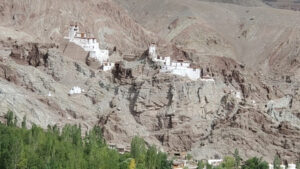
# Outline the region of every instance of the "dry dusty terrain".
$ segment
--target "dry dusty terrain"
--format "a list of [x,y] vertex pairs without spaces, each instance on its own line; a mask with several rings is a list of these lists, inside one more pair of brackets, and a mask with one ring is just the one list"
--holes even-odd
[[[101,125],[107,141],[127,146],[134,135],[142,136],[149,144],[154,144],[168,152],[188,151],[197,159],[220,157],[230,154],[238,147],[243,158],[262,156],[268,161],[272,161],[276,154],[286,161],[293,162],[300,158],[300,96],[299,92],[300,64],[300,13],[296,11],[271,8],[277,3],[264,3],[258,0],[207,1],[189,0],[66,0],[62,1],[58,0],[47,1],[41,0],[1,0],[0,8],[0,120],[5,121],[4,116],[8,109],[14,110],[20,122],[26,114],[29,128],[34,123],[45,128],[49,125],[82,124],[83,132],[95,125]],[[109,49],[111,58],[122,65],[109,72],[103,72],[98,69],[99,65],[88,58],[87,53],[77,46],[66,42],[63,38],[67,33],[69,24],[77,22],[83,30],[95,36],[100,43],[101,48]],[[185,58],[201,68],[203,73],[212,76],[216,82],[196,81],[167,74],[159,73],[158,66],[147,58],[147,48],[151,42],[157,42],[159,54],[176,58]],[[68,95],[69,90],[74,86],[78,86],[85,90],[82,94]],[[127,55],[137,58],[126,62]],[[293,2],[287,5],[296,6]]]

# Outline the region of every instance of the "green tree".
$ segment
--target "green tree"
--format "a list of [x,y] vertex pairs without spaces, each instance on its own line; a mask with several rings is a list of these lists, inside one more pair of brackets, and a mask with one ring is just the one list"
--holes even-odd
[[298,163],[297,161],[296,168],[296,169],[300,169],[300,160]]
[[240,165],[241,157],[240,157],[238,149],[235,149],[234,155],[235,163],[235,169],[238,169]]
[[18,120],[16,116],[15,115],[13,125],[16,126],[17,126]]
[[146,156],[146,165],[148,169],[154,169],[156,168],[157,152],[157,151],[155,146],[150,146],[147,151]]
[[7,121],[7,126],[13,126],[14,122],[13,123],[14,116],[13,112],[10,110],[9,110],[6,115],[5,117]]
[[226,156],[220,166],[221,169],[234,169],[235,167],[235,159],[232,157]]
[[168,160],[167,155],[166,153],[158,152],[157,157],[156,164],[157,162],[156,167],[156,169],[171,169],[172,167],[172,162]]
[[18,133],[16,129],[12,128],[4,128],[6,129],[1,131],[0,148],[0,168],[7,169],[16,169],[20,159],[21,159],[22,143],[22,138],[20,134]]
[[137,166],[137,168],[145,168],[145,162],[146,152],[146,148],[145,143],[143,139],[136,136],[132,139],[131,144],[131,152],[130,152],[132,157],[135,159]]
[[23,119],[22,124],[21,124],[23,129],[26,129],[26,116],[24,116]]
[[127,168],[132,169],[136,169],[136,164],[134,159],[131,159],[129,165],[129,167]]
[[186,160],[191,160],[193,158],[191,154],[187,154],[186,158],[188,159]]
[[267,169],[269,168],[268,163],[262,160],[262,158],[261,158],[254,157],[250,159],[245,162],[243,166],[242,164],[242,169]]
[[[147,151],[144,139],[136,138],[134,139],[132,144],[134,149],[130,153],[120,154],[115,150],[109,149],[102,136],[101,129],[98,127],[94,127],[83,139],[81,136],[81,130],[80,126],[72,125],[67,125],[62,129],[62,133],[56,126],[48,126],[48,130],[46,131],[33,124],[31,129],[21,129],[14,126],[12,121],[14,116],[9,113],[7,116],[9,120],[7,125],[0,124],[0,169],[7,169],[82,169],[127,169],[131,168],[136,169],[171,169],[171,163],[167,158],[167,154],[160,152],[158,152],[155,146],[150,146]],[[133,154],[135,158],[132,158]],[[139,162],[137,164],[137,158]]]
[[208,163],[206,163],[206,169],[213,169],[213,166]]
[[273,161],[273,163],[274,169],[280,169],[280,165],[281,161],[280,163],[280,158],[276,155]]
[[129,169],[129,166],[132,158],[128,158],[124,160],[121,159],[123,158],[121,155],[120,160],[120,169]]
[[198,160],[197,169],[204,169],[205,165],[205,164],[201,159],[199,162]]

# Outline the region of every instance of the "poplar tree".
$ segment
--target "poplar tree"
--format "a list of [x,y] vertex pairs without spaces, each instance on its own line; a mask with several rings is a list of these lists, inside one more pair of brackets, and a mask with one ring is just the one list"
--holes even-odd
[[198,160],[197,169],[204,169],[205,165],[203,161],[201,159],[199,162]]
[[235,149],[234,155],[235,163],[235,169],[238,169],[240,165],[241,157],[240,158],[238,149]]
[[155,146],[150,146],[147,151],[146,156],[146,165],[148,169],[155,169],[156,165],[157,151]]
[[146,148],[144,140],[136,136],[132,139],[131,144],[131,152],[130,152],[132,157],[135,159],[137,166],[137,168],[144,168],[145,164]]
[[280,157],[279,159],[278,155],[276,155],[273,161],[273,163],[274,169],[280,169]]
[[7,126],[13,126],[14,122],[13,124],[14,115],[12,111],[10,110],[9,110],[6,115],[5,117],[7,121]]
[[246,161],[245,160],[244,166],[243,164],[242,169],[268,169],[269,167],[267,162],[262,160],[262,158],[260,158],[254,157],[250,159]]
[[22,124],[21,124],[23,129],[26,129],[26,116],[24,116],[23,119]]

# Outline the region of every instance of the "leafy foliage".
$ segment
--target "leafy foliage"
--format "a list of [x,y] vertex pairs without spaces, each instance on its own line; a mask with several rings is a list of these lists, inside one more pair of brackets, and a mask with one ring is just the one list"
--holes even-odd
[[300,169],[300,162],[297,162],[296,167],[296,169]]
[[234,169],[235,167],[235,159],[232,157],[226,156],[223,161],[219,167],[221,169]]
[[130,160],[129,169],[136,169],[136,164],[134,159],[132,159]]
[[191,154],[187,154],[186,158],[188,159],[186,160],[191,160],[193,158]]
[[82,138],[82,132],[80,126],[67,125],[60,131],[57,126],[49,126],[46,131],[34,125],[28,131],[26,128],[26,118],[23,119],[22,128],[16,127],[17,121],[11,111],[9,111],[6,116],[7,121],[6,125],[0,123],[0,168],[3,169],[84,169],[165,169],[171,169],[171,164],[167,159],[167,155],[161,152],[158,152],[153,145],[148,150],[143,139],[136,137],[132,140],[132,146],[131,153],[120,154],[120,153],[113,149],[108,148],[102,135],[101,128],[95,127]]
[[235,169],[238,169],[240,165],[241,157],[240,158],[238,149],[235,149],[234,155],[235,163]]
[[198,162],[197,169],[204,169],[205,165],[205,163],[201,160]]
[[269,167],[267,162],[262,160],[262,158],[261,158],[254,157],[246,161],[244,165],[243,164],[242,169],[268,169]]
[[273,162],[274,169],[280,169],[280,158],[276,155]]

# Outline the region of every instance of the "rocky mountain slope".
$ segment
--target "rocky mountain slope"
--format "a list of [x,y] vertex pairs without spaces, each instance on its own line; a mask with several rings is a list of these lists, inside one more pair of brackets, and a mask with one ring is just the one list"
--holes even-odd
[[290,10],[294,10],[299,11],[300,9],[300,1],[298,0],[264,0],[262,1],[269,5],[276,8],[286,9]]
[[64,1],[62,2],[58,0],[52,1],[46,1],[41,0],[37,1],[25,0],[20,1],[16,0],[3,0],[0,5],[0,11],[1,25],[6,28],[30,34],[35,41],[44,42],[57,42],[61,43],[63,37],[67,35],[69,25],[76,23],[84,29],[81,30],[91,34],[100,40],[102,48],[107,48],[112,50],[115,46],[119,50],[129,52],[127,53],[133,52],[139,49],[144,49],[147,45],[155,36],[134,22],[134,20],[130,18],[122,8],[120,8],[114,3],[108,0],[106,1],[93,0],[88,2],[78,0],[74,2],[70,0]]
[[[235,147],[239,149],[243,158],[254,156],[262,156],[270,162],[276,153],[283,159],[292,162],[300,158],[300,134],[299,59],[299,13],[292,11],[274,9],[256,1],[234,1],[241,5],[189,0],[185,1],[175,0],[170,1],[162,0],[121,0],[111,1],[107,0],[75,1],[57,1],[5,0],[0,3],[0,89],[0,120],[4,121],[4,114],[10,109],[16,113],[19,123],[25,115],[30,125],[34,123],[45,128],[50,125],[80,124],[84,132],[96,124],[102,126],[106,141],[124,145],[128,145],[133,136],[140,135],[150,144],[155,144],[167,152],[189,151],[196,159],[211,158],[233,153]],[[110,73],[98,70],[99,65],[87,57],[87,53],[77,46],[62,39],[67,34],[68,24],[78,22],[79,27],[96,36],[102,48],[109,48],[111,58],[119,64]],[[158,42],[158,51],[161,55],[184,58],[202,69],[203,73],[214,78],[214,83],[203,80],[193,81],[186,78],[160,73],[157,65],[147,58],[147,47],[152,42]],[[69,90],[74,86],[79,86],[85,92],[75,95],[68,95]],[[134,59],[126,59],[129,53]]]

